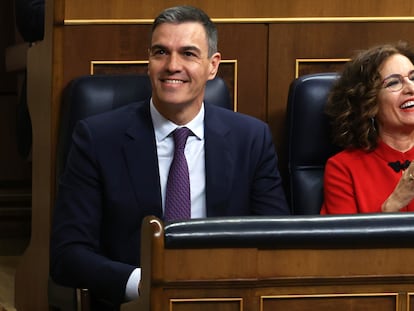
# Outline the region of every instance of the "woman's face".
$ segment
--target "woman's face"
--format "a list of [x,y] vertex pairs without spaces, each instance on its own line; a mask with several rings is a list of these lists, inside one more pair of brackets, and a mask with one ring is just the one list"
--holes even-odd
[[414,74],[410,71],[414,71],[414,65],[408,58],[400,54],[395,54],[386,59],[379,70],[383,83],[382,88],[379,92],[378,97],[378,113],[376,117],[380,136],[384,137],[384,135],[393,136],[410,133],[414,131]]

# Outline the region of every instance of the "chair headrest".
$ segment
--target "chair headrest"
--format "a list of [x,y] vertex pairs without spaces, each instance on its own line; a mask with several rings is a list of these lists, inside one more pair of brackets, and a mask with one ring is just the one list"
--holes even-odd
[[288,164],[289,184],[288,195],[292,209],[293,214],[318,214],[320,210],[323,200],[323,177],[325,164],[328,158],[339,150],[336,146],[331,143],[330,128],[328,117],[324,114],[324,109],[329,91],[338,77],[337,73],[320,73],[316,74],[306,75],[300,77],[292,82],[289,89],[287,108],[288,154]]
[[[87,75],[79,77],[71,81],[65,89],[63,93],[63,101],[61,109],[60,129],[58,147],[57,165],[58,175],[64,165],[71,141],[71,136],[75,125],[78,121],[87,117],[115,109],[133,102],[139,102],[149,98],[152,91],[150,80],[147,75],[137,74],[118,74],[114,75]],[[233,105],[228,88],[224,80],[217,76],[215,79],[207,81],[204,100],[206,105],[210,104],[233,110]]]
[[289,156],[290,162],[294,165],[316,165],[324,164],[326,160],[335,150],[334,146],[331,142],[329,122],[324,110],[328,94],[338,75],[334,73],[321,73],[319,74],[305,75],[293,81],[290,87],[288,99],[289,137],[290,145]]

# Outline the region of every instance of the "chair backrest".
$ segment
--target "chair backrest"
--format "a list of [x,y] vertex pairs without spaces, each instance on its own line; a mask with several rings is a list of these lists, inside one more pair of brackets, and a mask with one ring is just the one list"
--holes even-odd
[[[87,117],[115,109],[127,104],[144,100],[151,96],[151,84],[148,76],[139,74],[120,74],[116,75],[88,75],[79,77],[71,81],[65,89],[63,95],[63,101],[61,111],[60,130],[57,151],[57,175],[58,177],[64,165],[70,146],[72,132],[77,121]],[[218,77],[207,82],[204,100],[206,104],[212,104],[233,110],[233,105],[229,91],[224,80]]]
[[328,158],[340,150],[331,143],[329,120],[325,114],[324,109],[327,99],[327,95],[338,75],[334,73],[319,73],[302,76],[292,82],[289,89],[287,108],[288,156],[288,175],[289,183],[287,191],[293,214],[319,214],[323,199],[323,179],[325,164]]

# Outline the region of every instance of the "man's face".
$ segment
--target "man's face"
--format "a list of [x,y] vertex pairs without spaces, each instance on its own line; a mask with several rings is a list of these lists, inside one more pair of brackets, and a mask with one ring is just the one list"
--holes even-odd
[[151,81],[153,90],[152,94],[154,104],[158,110],[168,118],[172,114],[177,113],[180,111],[192,109],[187,107],[194,107],[194,111],[199,109],[203,100],[206,81],[214,78],[217,72],[220,60],[220,54],[216,53],[212,56],[208,58],[208,42],[205,30],[200,23],[192,22],[177,24],[165,23],[158,26],[153,33],[149,55],[149,60],[148,71]]

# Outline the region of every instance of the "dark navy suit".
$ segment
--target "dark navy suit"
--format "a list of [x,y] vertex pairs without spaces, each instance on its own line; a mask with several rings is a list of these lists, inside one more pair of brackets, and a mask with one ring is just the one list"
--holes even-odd
[[[114,111],[89,118],[80,122],[74,132],[73,143],[65,171],[59,182],[59,191],[55,210],[51,244],[51,275],[54,280],[64,285],[87,288],[98,297],[103,297],[115,304],[121,303],[124,297],[126,283],[132,270],[140,264],[140,240],[141,222],[146,215],[154,215],[162,218],[162,207],[155,136],[148,102],[132,104]],[[208,216],[278,215],[289,214],[277,166],[277,158],[269,128],[265,123],[254,118],[211,105],[205,105],[205,133],[206,203]]]

